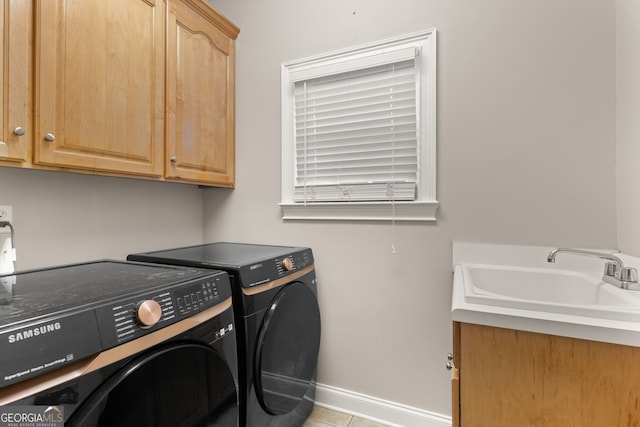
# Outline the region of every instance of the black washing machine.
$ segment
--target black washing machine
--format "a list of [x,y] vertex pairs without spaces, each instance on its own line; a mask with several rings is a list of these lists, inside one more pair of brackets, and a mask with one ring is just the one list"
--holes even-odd
[[63,417],[65,427],[119,426],[151,427],[202,426],[238,427],[239,407],[236,335],[228,273],[214,270],[106,260],[14,273],[12,289],[5,289],[0,310],[0,405],[19,408],[23,415],[28,410]]
[[278,426],[294,427],[302,425],[312,410],[315,398],[316,375],[321,329],[320,315],[317,297],[317,288],[313,254],[310,248],[272,246],[223,242],[130,255],[127,259],[132,260],[218,269],[226,271],[231,279],[235,317],[238,330],[241,425],[247,427]]

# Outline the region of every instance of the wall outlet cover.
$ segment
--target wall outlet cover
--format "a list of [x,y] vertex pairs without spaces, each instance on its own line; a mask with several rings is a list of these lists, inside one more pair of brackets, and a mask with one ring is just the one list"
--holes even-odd
[[[13,219],[12,214],[12,206],[8,205],[0,205],[0,221],[7,221],[12,222]],[[0,229],[0,232],[4,232],[4,229]]]

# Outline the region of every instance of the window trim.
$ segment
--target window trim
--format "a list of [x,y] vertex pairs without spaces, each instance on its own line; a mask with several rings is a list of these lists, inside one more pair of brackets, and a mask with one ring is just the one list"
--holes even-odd
[[[289,62],[281,64],[282,152],[281,208],[284,220],[346,220],[403,221],[435,221],[438,204],[436,197],[436,28],[423,31]],[[293,201],[294,189],[295,140],[293,133],[293,85],[291,81],[291,73],[299,73],[321,66],[328,66],[404,49],[420,47],[420,61],[421,77],[418,83],[421,87],[421,108],[419,120],[420,137],[419,172],[417,196],[415,201],[348,202],[319,202],[309,203]]]

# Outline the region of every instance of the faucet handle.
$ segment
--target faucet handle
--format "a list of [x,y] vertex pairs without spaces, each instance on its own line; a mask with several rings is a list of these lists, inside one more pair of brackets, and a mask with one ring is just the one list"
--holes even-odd
[[618,278],[620,269],[619,265],[613,262],[606,262],[605,265],[604,274],[605,276]]
[[625,267],[620,270],[619,275],[619,279],[624,282],[637,283],[638,281],[638,271],[634,268],[629,267]]

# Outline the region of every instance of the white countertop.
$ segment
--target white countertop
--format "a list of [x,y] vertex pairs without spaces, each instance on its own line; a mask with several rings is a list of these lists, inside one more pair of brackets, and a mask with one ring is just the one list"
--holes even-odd
[[[554,247],[537,247],[453,242],[453,269],[454,273],[452,297],[452,319],[456,321],[576,338],[640,347],[640,322],[623,321],[513,308],[467,303],[464,297],[464,292],[460,268],[460,264],[481,264],[561,269],[576,271],[591,275],[595,278],[602,278],[604,260],[568,254],[559,254],[554,264],[547,263],[547,256]],[[619,253],[613,250],[591,249],[600,252],[615,253],[627,266],[640,268],[640,259]],[[640,291],[626,291],[631,293],[640,299]]]

